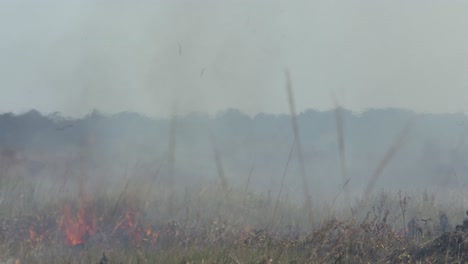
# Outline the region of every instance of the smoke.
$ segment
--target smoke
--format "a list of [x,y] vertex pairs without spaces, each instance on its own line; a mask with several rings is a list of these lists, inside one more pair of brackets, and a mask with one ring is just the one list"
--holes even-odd
[[371,107],[401,107],[423,112],[446,112],[467,111],[464,102],[468,99],[467,80],[462,70],[468,55],[465,30],[467,23],[465,12],[468,7],[464,1],[445,3],[434,1],[422,3],[402,1],[391,2],[355,1],[343,3],[327,1],[216,1],[212,0],[194,1],[187,0],[165,1],[110,1],[74,0],[65,2],[52,0],[41,1],[23,0],[19,1],[5,1],[0,4],[0,53],[3,59],[0,64],[3,99],[0,111],[24,111],[34,107],[43,112],[61,111],[67,115],[81,116],[96,108],[105,112],[135,111],[154,116],[167,116],[171,114],[173,104],[178,103],[180,113],[198,111],[214,113],[232,106],[252,115],[259,112],[282,113],[288,112],[283,90],[285,68],[290,70],[297,92],[298,112],[308,108],[325,109],[333,108],[330,93],[344,95],[340,99],[346,107],[358,111]]
[[[269,71],[262,71],[261,64],[273,62],[271,57],[278,49],[266,44],[273,41],[268,35],[256,37],[255,26],[248,28],[252,20],[250,12],[251,4],[241,5],[231,2],[208,1],[201,4],[189,1],[142,1],[138,3],[123,1],[74,1],[66,4],[51,0],[39,5],[32,1],[23,1],[15,4],[10,3],[3,19],[7,23],[15,26],[8,29],[2,48],[9,56],[0,68],[8,68],[7,80],[1,81],[10,88],[8,92],[18,101],[26,93],[32,94],[33,98],[19,102],[23,111],[32,107],[47,111],[59,111],[73,115],[82,115],[95,108],[106,112],[131,111],[143,112],[152,115],[168,115],[174,102],[180,102],[182,112],[199,111],[214,112],[236,104],[247,97],[246,111],[256,111],[259,99],[267,92],[266,88],[254,89],[258,87],[267,87]],[[4,106],[5,112],[13,106]],[[277,69],[282,69],[279,63]]]

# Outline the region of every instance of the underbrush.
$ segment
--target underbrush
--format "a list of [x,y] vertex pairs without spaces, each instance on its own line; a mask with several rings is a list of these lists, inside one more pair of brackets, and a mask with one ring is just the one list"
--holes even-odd
[[[464,231],[442,230],[439,215],[446,212],[433,200],[418,200],[418,196],[383,191],[365,203],[357,203],[353,208],[335,209],[314,207],[314,219],[307,218],[304,207],[283,199],[274,200],[247,190],[231,188],[227,191],[215,185],[189,188],[178,190],[170,187],[152,186],[151,192],[146,192],[143,184],[139,189],[130,182],[110,190],[89,193],[85,184],[79,184],[79,189],[69,193],[70,197],[57,195],[57,199],[36,200],[37,190],[27,186],[34,186],[34,181],[23,178],[21,182],[2,184],[2,193],[8,191],[9,195],[3,196],[0,212],[1,223],[0,236],[0,260],[17,258],[22,263],[415,263],[438,262],[453,263],[466,261]],[[463,209],[450,208],[448,215],[457,223],[461,223]],[[432,207],[421,214],[421,208],[430,208],[425,203],[432,203]]]
[[264,195],[244,186],[236,187],[224,185],[203,183],[189,186],[170,184],[158,178],[131,176],[113,180],[88,177],[92,172],[83,173],[80,177],[41,176],[36,178],[10,173],[3,173],[0,182],[0,260],[21,263],[243,263],[460,263],[468,261],[465,239],[468,226],[455,231],[455,224],[463,222],[465,207],[462,199],[464,191],[445,190],[441,192],[452,196],[442,197],[428,191],[412,194],[397,192],[382,191],[366,200],[355,198],[354,203],[345,200],[339,195],[331,203],[313,204],[311,210],[297,201],[289,200],[288,196]]

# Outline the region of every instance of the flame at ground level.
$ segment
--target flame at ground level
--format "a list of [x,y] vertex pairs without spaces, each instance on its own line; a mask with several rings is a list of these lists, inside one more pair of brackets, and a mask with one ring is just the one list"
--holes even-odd
[[65,204],[63,211],[63,216],[60,222],[62,230],[64,231],[65,238],[65,242],[69,245],[73,246],[85,243],[88,238],[96,232],[96,219],[94,213],[88,213],[89,207],[82,205],[78,210],[76,216],[73,214],[71,206],[69,204]]

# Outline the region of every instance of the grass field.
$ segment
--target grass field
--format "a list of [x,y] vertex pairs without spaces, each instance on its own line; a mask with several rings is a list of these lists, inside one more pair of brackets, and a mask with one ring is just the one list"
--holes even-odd
[[429,192],[414,194],[400,192],[380,191],[365,203],[357,199],[348,207],[343,204],[343,197],[339,195],[336,201],[319,205],[312,202],[312,210],[307,210],[302,203],[289,201],[285,196],[275,196],[261,195],[250,189],[232,187],[219,184],[206,184],[183,189],[159,183],[146,176],[129,178],[125,181],[98,182],[89,177],[54,179],[25,177],[5,170],[1,178],[0,231],[0,260],[19,263],[450,263],[466,261],[465,232],[449,232],[441,223],[440,214],[445,213],[448,217],[452,230],[464,220],[463,191],[458,195],[452,191],[450,197],[440,197]]

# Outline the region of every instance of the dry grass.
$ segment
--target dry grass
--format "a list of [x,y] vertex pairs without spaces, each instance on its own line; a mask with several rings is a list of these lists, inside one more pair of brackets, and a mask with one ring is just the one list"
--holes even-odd
[[[386,153],[370,179],[362,197],[355,197],[354,203],[348,191],[343,118],[338,105],[335,112],[339,156],[343,185],[330,204],[312,202],[304,160],[290,75],[286,72],[288,101],[290,109],[294,139],[285,166],[279,192],[276,196],[259,194],[248,188],[255,162],[250,170],[246,186],[238,188],[228,183],[214,134],[211,140],[219,185],[204,183],[195,186],[181,187],[176,184],[176,134],[177,124],[175,116],[171,123],[167,158],[169,168],[167,174],[161,173],[162,160],[156,169],[140,174],[137,167],[126,169],[123,177],[118,177],[105,168],[95,169],[80,160],[76,170],[65,168],[63,176],[58,173],[33,178],[26,175],[21,168],[0,168],[0,261],[27,263],[97,263],[101,264],[118,263],[256,263],[260,264],[277,263],[466,263],[468,259],[468,219],[461,230],[448,232],[439,217],[443,213],[454,223],[462,223],[465,208],[460,196],[445,189],[443,193],[452,193],[453,198],[437,199],[433,193],[411,195],[401,192],[392,193],[383,191],[373,194],[377,180],[403,143],[410,128],[410,123],[405,127]],[[298,159],[304,199],[302,206],[281,196],[294,149]],[[347,201],[337,206],[336,201],[343,190]],[[101,176],[109,172],[110,176]]]
[[[114,191],[86,193],[78,191],[76,197],[40,201],[35,198],[41,196],[30,186],[36,186],[38,179],[23,178],[15,179],[2,177],[1,193],[8,192],[0,206],[0,261],[13,257],[20,259],[22,263],[99,263],[104,252],[109,263],[413,263],[430,261],[452,263],[465,261],[464,232],[442,234],[438,229],[438,216],[444,207],[437,207],[437,200],[427,199],[428,195],[408,196],[402,193],[381,192],[376,196],[369,196],[371,201],[360,216],[334,218],[324,214],[329,208],[322,210],[316,205],[312,232],[307,230],[311,224],[305,208],[283,199],[271,199],[243,189],[229,188],[227,197],[225,187],[213,186],[194,187],[169,194],[163,186],[154,185],[151,197],[140,191],[145,182],[142,178],[126,182]],[[84,236],[83,241],[75,245],[67,244],[64,220],[64,204],[71,208],[71,218],[78,222],[80,209],[84,207],[86,214],[84,223],[95,222],[95,232]],[[423,232],[415,236],[409,236],[402,225],[403,211],[411,218],[416,216]],[[463,207],[446,212],[455,223],[461,223],[463,216]],[[426,225],[418,219],[432,217],[433,221]],[[81,184],[82,188],[86,188],[87,184]],[[420,213],[425,208],[431,210]]]

